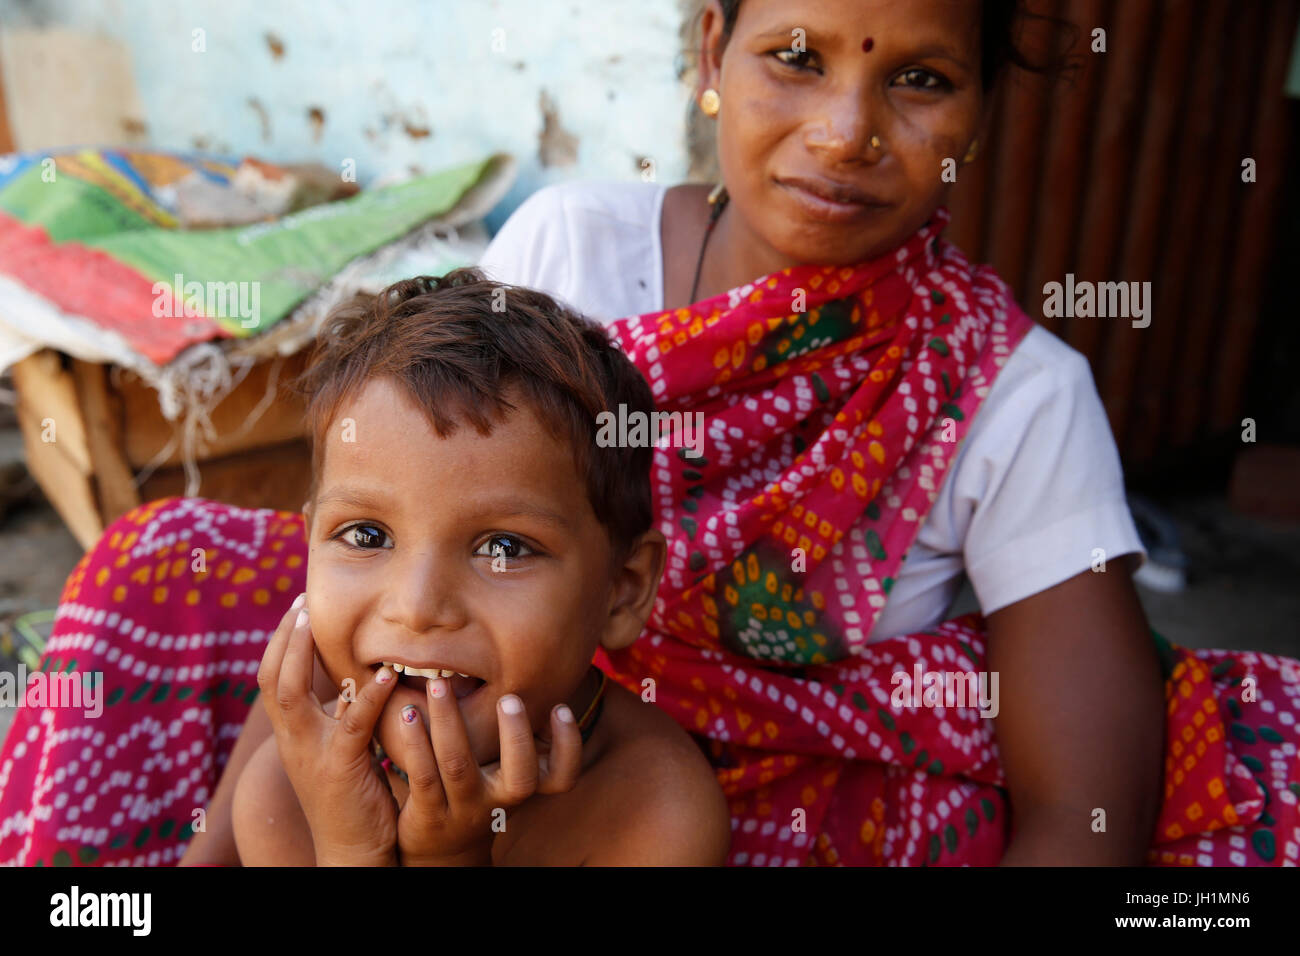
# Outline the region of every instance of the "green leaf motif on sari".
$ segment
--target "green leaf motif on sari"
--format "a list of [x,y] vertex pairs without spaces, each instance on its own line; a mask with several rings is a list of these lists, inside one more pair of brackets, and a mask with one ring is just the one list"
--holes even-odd
[[826,605],[820,596],[806,593],[802,581],[786,580],[787,575],[799,576],[790,570],[784,553],[760,546],[740,555],[718,575],[718,590],[715,594],[719,631],[725,642],[732,649],[756,660],[819,664],[844,658],[847,651],[838,635],[822,627],[818,608]]
[[878,534],[874,529],[868,529],[865,536],[865,543],[868,551],[876,560],[886,560],[888,556],[885,550]]

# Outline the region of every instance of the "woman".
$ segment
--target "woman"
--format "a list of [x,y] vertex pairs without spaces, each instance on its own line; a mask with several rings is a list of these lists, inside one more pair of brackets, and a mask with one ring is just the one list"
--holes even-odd
[[[603,668],[696,733],[714,760],[733,810],[732,864],[1277,862],[1297,849],[1271,838],[1291,829],[1264,811],[1269,786],[1295,779],[1294,758],[1266,781],[1261,755],[1227,755],[1219,704],[1243,719],[1231,685],[1256,680],[1269,706],[1290,707],[1273,666],[1252,656],[1158,654],[1128,575],[1144,553],[1126,506],[1118,458],[1085,359],[1020,314],[999,280],[936,239],[946,222],[944,169],[974,159],[992,85],[1015,54],[1016,3],[901,0],[711,0],[701,17],[700,108],[715,120],[724,193],[705,185],[589,184],[548,187],[526,201],[497,236],[481,264],[490,277],[547,291],[612,324],[666,410],[703,409],[710,429],[702,457],[660,455],[656,509],[676,555],[648,634]],[[234,862],[228,807],[236,771],[270,730],[263,709],[247,707],[257,651],[300,582],[289,562],[301,548],[296,519],[169,501],[124,518],[72,576],[49,654],[57,667],[75,646],[147,683],[133,693],[153,705],[158,659],[145,626],[132,662],[110,661],[99,632],[117,634],[109,590],[135,566],[136,535],[150,536],[149,556],[197,543],[280,564],[266,570],[275,601],[165,607],[166,630],[209,637],[198,666],[210,699],[185,713],[208,730],[196,776],[150,762],[122,782],[129,818],[90,831],[55,805],[61,783],[16,747],[44,745],[48,766],[76,762],[83,730],[60,713],[18,723],[0,762],[4,800],[0,858],[30,863],[80,844],[83,859],[115,859],[170,863],[193,824],[159,834],[189,801],[207,809],[182,862]],[[980,675],[980,706],[925,700],[914,667]],[[1208,726],[1207,740],[1187,740],[1189,767],[1161,761],[1166,723],[1180,731]],[[126,767],[164,720],[143,711],[113,758]],[[985,614],[941,623],[965,573]],[[1250,746],[1273,746],[1257,719]]]

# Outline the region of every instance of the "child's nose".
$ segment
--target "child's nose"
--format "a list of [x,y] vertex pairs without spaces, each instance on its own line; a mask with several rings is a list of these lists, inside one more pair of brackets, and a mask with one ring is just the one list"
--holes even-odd
[[401,563],[391,567],[385,588],[383,618],[416,634],[436,629],[454,629],[465,624],[466,615],[459,588],[452,569],[432,553],[411,553]]

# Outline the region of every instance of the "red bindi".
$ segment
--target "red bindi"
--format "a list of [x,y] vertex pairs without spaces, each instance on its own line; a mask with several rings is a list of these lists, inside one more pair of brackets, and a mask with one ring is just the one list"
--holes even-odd
[[862,44],[862,48],[863,52],[869,52],[873,49],[874,41],[872,37],[867,37]]

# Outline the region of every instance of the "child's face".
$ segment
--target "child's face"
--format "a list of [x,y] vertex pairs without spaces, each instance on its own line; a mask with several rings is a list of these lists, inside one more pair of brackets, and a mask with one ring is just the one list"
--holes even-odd
[[[473,751],[481,764],[498,758],[496,704],[502,695],[515,692],[523,701],[535,730],[548,727],[550,709],[578,688],[608,620],[611,597],[611,542],[596,518],[569,447],[555,438],[523,402],[485,437],[467,422],[442,439],[401,387],[387,379],[374,379],[341,405],[324,438],[322,471],[310,513],[307,601],[314,637],[324,668],[338,687],[350,676],[360,689],[385,661],[460,671],[486,683],[451,678],[459,701]],[[402,678],[375,732],[388,754],[397,754],[386,735],[397,731],[400,707],[413,702],[428,722],[423,678]]]
[[[950,186],[942,177],[945,159],[960,164],[978,130],[984,100],[980,77],[981,3],[970,0],[743,0],[719,70],[707,65],[702,79],[721,94],[716,141],[720,166],[732,201],[748,228],[791,262],[855,263],[893,249],[914,233],[945,200]],[[830,180],[857,188],[883,202],[848,221],[832,221],[808,209],[797,192],[779,182],[791,178]],[[722,30],[720,15],[705,34]],[[806,53],[791,50],[801,39]],[[871,146],[872,135],[879,137],[880,149]]]

